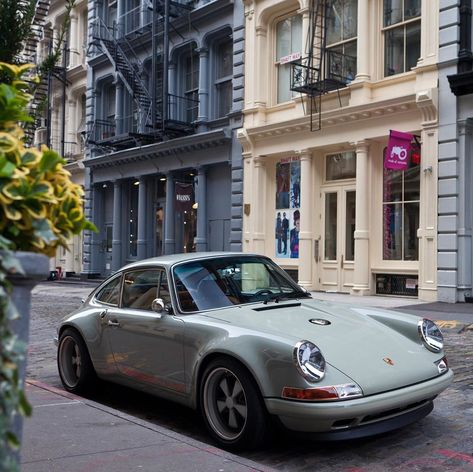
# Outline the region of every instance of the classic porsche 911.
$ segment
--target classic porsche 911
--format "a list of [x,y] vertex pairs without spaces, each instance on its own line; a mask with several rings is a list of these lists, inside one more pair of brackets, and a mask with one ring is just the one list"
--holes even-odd
[[315,299],[267,257],[236,253],[198,253],[157,257],[128,265],[111,276],[91,293],[80,308],[65,318],[58,328],[58,367],[61,380],[66,390],[80,394],[90,388],[97,377],[129,386],[199,409],[210,433],[220,446],[232,449],[254,448],[267,438],[273,419],[289,430],[308,433],[323,439],[355,438],[390,431],[422,418],[433,410],[433,399],[451,383],[453,376],[443,352],[443,336],[434,322],[410,315],[371,308],[340,305]]

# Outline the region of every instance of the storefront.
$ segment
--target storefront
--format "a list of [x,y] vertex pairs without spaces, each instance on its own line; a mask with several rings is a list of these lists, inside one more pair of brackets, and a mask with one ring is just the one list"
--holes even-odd
[[[308,289],[351,293],[413,296],[428,300],[436,300],[436,205],[437,127],[420,125],[423,120],[422,109],[415,103],[393,106],[390,113],[379,110],[368,113],[342,113],[320,132],[312,132],[299,126],[278,126],[240,130],[240,139],[245,149],[245,188],[244,250],[264,253],[273,258]],[[412,147],[401,155],[402,168],[391,168],[386,156],[391,130],[400,130],[412,135]],[[400,153],[397,147],[391,154]]]

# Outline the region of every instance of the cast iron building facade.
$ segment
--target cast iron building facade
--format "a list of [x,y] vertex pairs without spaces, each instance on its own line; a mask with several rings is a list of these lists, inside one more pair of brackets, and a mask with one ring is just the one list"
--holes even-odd
[[87,109],[88,154],[85,161],[86,215],[99,227],[99,232],[84,235],[84,274],[90,276],[111,273],[127,262],[157,255],[196,251],[241,249],[242,196],[243,189],[241,151],[235,132],[240,127],[243,96],[243,61],[244,39],[242,3],[228,0],[171,1],[91,0],[89,6]]
[[473,222],[472,155],[473,117],[473,68],[471,16],[472,17],[471,0],[441,0],[440,5],[439,93],[439,154],[438,255],[438,300],[449,302],[472,301],[473,260],[472,227]]

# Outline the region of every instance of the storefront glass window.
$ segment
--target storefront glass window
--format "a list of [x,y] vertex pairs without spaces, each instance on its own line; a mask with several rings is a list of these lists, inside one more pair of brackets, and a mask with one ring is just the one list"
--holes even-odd
[[325,260],[336,260],[337,258],[337,193],[327,193],[325,196],[325,234],[324,249],[325,247],[324,256]]
[[326,158],[326,181],[348,179],[356,178],[356,153],[353,151],[349,151],[327,155]]
[[349,261],[354,261],[354,237],[356,214],[356,195],[355,191],[350,191],[346,193],[346,212],[345,219],[346,217],[345,226],[345,259]]
[[419,226],[420,180],[419,163],[411,163],[406,171],[384,169],[383,190],[383,260],[418,260],[418,247],[417,230]]
[[137,243],[138,221],[138,186],[133,183],[130,186],[129,211],[128,225],[129,231],[129,257],[137,257]]

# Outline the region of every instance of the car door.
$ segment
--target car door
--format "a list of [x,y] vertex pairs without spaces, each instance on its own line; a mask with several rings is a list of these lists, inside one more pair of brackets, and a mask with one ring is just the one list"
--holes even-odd
[[124,272],[121,302],[119,307],[111,307],[107,312],[107,332],[117,368],[120,374],[140,383],[148,385],[154,389],[184,393],[184,373],[183,336],[184,324],[182,320],[163,311],[160,315],[151,309],[151,303],[156,298],[162,298],[165,305],[171,303],[166,273],[163,268],[140,268]]

